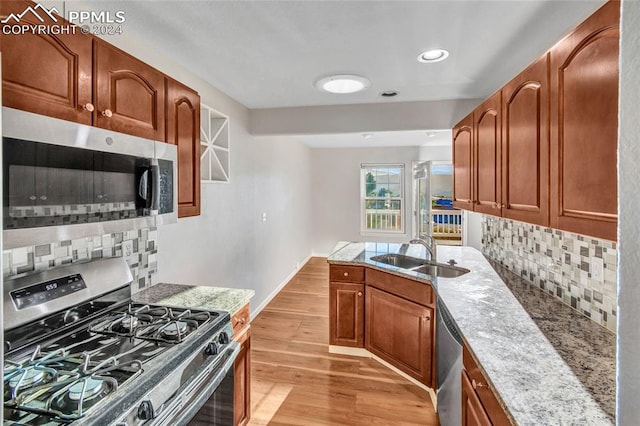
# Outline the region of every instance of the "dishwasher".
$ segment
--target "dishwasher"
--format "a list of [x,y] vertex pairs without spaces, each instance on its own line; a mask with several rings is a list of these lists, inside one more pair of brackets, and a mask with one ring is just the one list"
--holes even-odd
[[437,374],[437,410],[441,426],[460,426],[462,419],[461,373],[463,368],[462,355],[462,337],[455,323],[440,298],[438,296],[436,314],[436,352]]

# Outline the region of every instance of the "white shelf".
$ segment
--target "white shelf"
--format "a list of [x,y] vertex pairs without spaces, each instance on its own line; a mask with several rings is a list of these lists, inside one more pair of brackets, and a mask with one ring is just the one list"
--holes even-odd
[[202,104],[201,107],[201,181],[204,183],[228,183],[230,179],[230,154],[229,117],[206,105]]

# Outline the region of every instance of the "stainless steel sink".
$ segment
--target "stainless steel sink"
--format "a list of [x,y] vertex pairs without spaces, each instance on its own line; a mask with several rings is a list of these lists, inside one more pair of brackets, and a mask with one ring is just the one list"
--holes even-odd
[[394,266],[404,269],[410,269],[421,266],[425,265],[426,260],[403,255],[399,254],[392,253],[386,254],[372,257],[371,260],[378,262],[383,263]]
[[446,278],[455,278],[470,272],[468,269],[460,267],[452,266],[446,264],[432,263],[434,264],[429,263],[417,268],[412,268],[413,271],[439,277]]
[[460,267],[435,262],[424,259],[416,258],[395,253],[391,253],[372,257],[371,258],[372,261],[378,262],[421,273],[444,278],[454,278],[470,272],[468,269]]

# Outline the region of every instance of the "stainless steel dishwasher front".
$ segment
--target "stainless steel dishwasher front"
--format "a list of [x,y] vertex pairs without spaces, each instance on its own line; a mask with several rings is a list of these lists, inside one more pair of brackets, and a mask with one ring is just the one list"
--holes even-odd
[[461,426],[462,416],[461,374],[463,366],[462,359],[462,340],[461,335],[456,325],[441,299],[438,296],[436,314],[436,352],[437,374],[437,410],[441,426]]

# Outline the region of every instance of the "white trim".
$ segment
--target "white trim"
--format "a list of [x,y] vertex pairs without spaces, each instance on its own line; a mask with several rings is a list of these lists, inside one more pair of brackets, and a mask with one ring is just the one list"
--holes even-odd
[[[408,210],[406,203],[407,199],[406,195],[407,189],[407,173],[406,175],[407,163],[398,162],[396,163],[361,163],[360,176],[360,235],[365,236],[368,232],[373,236],[395,235],[406,234],[407,228],[406,223]],[[401,197],[393,197],[393,200],[400,200],[401,222],[401,230],[379,230],[366,228],[366,203],[367,195],[365,191],[366,176],[365,172],[367,169],[376,168],[399,168],[401,171],[400,189],[401,193]]]
[[422,389],[428,392],[435,410],[437,413],[437,398],[435,390],[429,387],[381,358],[364,348],[359,348],[333,345],[329,345],[328,353],[360,357],[373,359],[385,366]]
[[309,256],[312,257],[320,257],[327,258],[332,254],[330,253],[323,253],[311,252],[313,253]]
[[313,255],[309,255],[299,264],[302,265],[298,268],[295,268],[278,286],[274,289],[260,305],[251,311],[251,321],[264,309],[271,300],[279,294],[279,293],[299,271],[310,259]]

